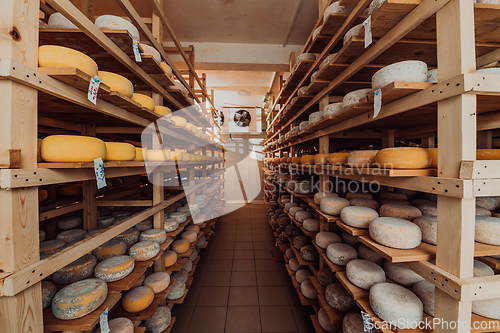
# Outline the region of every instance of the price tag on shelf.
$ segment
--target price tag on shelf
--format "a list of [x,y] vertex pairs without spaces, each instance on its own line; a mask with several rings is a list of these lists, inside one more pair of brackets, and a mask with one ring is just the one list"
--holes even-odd
[[106,308],[106,309],[100,316],[100,329],[102,333],[109,333],[110,331],[108,323],[108,308]]
[[100,189],[106,186],[106,183],[104,171],[104,166],[102,158],[96,158],[98,159],[94,159],[94,169],[96,177],[97,183],[97,189]]
[[382,103],[382,93],[381,89],[377,89],[374,93],[374,112],[373,119],[375,119],[379,114],[381,109]]
[[363,320],[364,328],[364,332],[372,333],[372,326],[373,328],[372,320],[369,314],[363,311],[361,311],[361,313]]
[[133,50],[136,62],[142,62],[142,61],[138,46],[139,46],[139,41],[134,40],[133,43]]
[[372,40],[371,23],[371,14],[363,23],[363,24],[365,31],[364,39],[365,43],[365,48],[372,44]]
[[88,100],[92,102],[95,106],[97,98],[97,94],[99,89],[100,84],[102,81],[96,74],[93,78],[92,76],[89,86],[88,91]]

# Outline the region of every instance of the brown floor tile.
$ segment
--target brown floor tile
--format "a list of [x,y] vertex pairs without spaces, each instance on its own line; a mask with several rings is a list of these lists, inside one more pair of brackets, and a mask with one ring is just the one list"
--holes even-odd
[[269,250],[271,250],[272,249],[274,244],[268,241],[254,241],[253,243],[254,249]]
[[254,259],[254,251],[249,249],[245,249],[247,250],[234,250],[234,259]]
[[237,242],[248,242],[252,241],[252,235],[247,233],[245,234],[237,234],[235,238]]
[[254,272],[232,272],[231,281],[231,286],[255,286],[257,285],[256,278],[256,273]]
[[188,333],[220,333],[224,332],[227,307],[197,307],[194,312],[189,328]]
[[310,318],[310,315],[314,313],[309,312],[307,307],[299,306],[291,306],[293,315],[294,313],[295,322],[299,331],[302,332],[309,331],[314,332],[315,330]]
[[176,317],[176,321],[173,328],[171,332],[174,333],[186,333],[188,330],[193,314],[195,310],[195,307],[181,307],[175,306],[172,310],[172,317]]
[[256,271],[278,271],[278,264],[273,260],[257,260],[255,261],[256,265]]
[[254,271],[256,270],[255,266],[255,262],[253,259],[249,260],[240,259],[236,259],[234,260],[233,261],[233,265],[232,270],[233,272],[240,271]]
[[258,286],[282,286],[283,284],[280,273],[277,271],[271,272],[273,271],[269,272],[256,272]]
[[216,271],[223,272],[227,272],[232,270],[232,266],[233,260],[229,259],[223,260],[217,260],[215,259],[211,261],[209,267],[209,271]]
[[293,285],[286,285],[284,286],[287,294],[290,305],[295,306],[300,306],[301,304],[301,303],[296,290]]
[[267,235],[271,232],[269,230],[265,229],[252,229],[252,235]]
[[266,234],[256,235],[255,234],[251,237],[253,237],[253,241],[264,241],[268,242],[272,239],[271,238],[270,236]]
[[262,229],[267,230],[265,229],[269,228],[269,224],[267,223],[263,224],[265,223],[255,223],[257,224],[252,224],[252,230],[258,229]]
[[203,287],[201,291],[200,295],[198,299],[197,306],[210,306],[214,307],[219,306],[227,306],[228,302],[229,292],[229,287]]
[[293,314],[290,306],[260,306],[262,332],[297,332],[297,328],[295,323]]
[[285,305],[289,305],[287,294],[285,288],[282,286],[258,286],[259,302],[260,306],[272,306]]
[[235,246],[235,250],[244,249],[253,249],[253,243],[250,241],[246,242],[236,242]]
[[259,305],[258,291],[257,287],[248,286],[244,287],[230,287],[229,297],[229,301],[228,306],[246,306]]
[[255,259],[259,259],[268,260],[273,258],[272,251],[270,250],[261,250],[255,249],[257,250],[254,250]]
[[[235,242],[236,240],[236,234],[222,234],[214,237],[216,241],[223,242]],[[212,242],[212,238],[211,237],[210,242]]]
[[261,332],[259,306],[250,307],[246,307],[229,307],[227,311],[226,327],[225,331],[226,333],[241,332]]
[[204,282],[202,286],[222,287],[226,287],[230,285],[231,277],[231,272],[208,272]]
[[189,307],[196,306],[199,296],[201,292],[202,288],[201,286],[196,286],[192,285],[189,289],[189,291],[186,297],[183,302],[180,306],[185,307]]
[[212,260],[224,260],[233,259],[234,255],[234,250],[214,250],[213,257],[212,255]]
[[235,245],[235,242],[218,242],[216,248],[216,249],[221,250],[230,250],[234,249]]

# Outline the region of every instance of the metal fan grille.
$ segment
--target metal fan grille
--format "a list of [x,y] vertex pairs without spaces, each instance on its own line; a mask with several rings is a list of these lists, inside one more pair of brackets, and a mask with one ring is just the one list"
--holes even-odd
[[235,113],[234,120],[235,124],[240,127],[247,127],[250,125],[251,121],[251,116],[249,112],[245,110],[239,110]]

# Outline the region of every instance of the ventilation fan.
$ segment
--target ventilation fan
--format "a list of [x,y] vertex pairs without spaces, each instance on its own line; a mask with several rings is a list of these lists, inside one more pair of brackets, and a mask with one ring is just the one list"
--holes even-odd
[[247,127],[250,125],[251,121],[251,116],[249,112],[245,110],[239,110],[235,113],[234,117],[234,121],[237,126],[242,127]]
[[218,122],[219,126],[221,126],[222,127],[224,123],[225,119],[224,113],[222,111],[218,111],[220,112],[215,113],[214,119]]

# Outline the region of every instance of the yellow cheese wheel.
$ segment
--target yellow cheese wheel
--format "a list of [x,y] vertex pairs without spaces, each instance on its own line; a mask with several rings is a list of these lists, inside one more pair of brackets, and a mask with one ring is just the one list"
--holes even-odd
[[183,152],[182,155],[182,161],[191,161],[191,154],[186,152]]
[[177,253],[180,254],[184,253],[188,251],[190,246],[190,242],[188,240],[184,239],[180,239],[175,241],[171,244],[171,249]]
[[162,162],[167,161],[170,159],[170,151],[164,150],[146,150],[146,161],[158,162]]
[[135,161],[144,161],[144,158],[146,154],[146,149],[141,148],[137,147],[135,148],[136,152],[136,156],[134,160]]
[[38,189],[38,201],[41,202],[45,201],[48,197],[48,192],[44,189]]
[[98,74],[98,67],[93,59],[83,53],[70,48],[52,45],[43,45],[38,48],[38,67],[50,67],[54,68],[61,67],[69,67],[76,68],[93,77]]
[[91,275],[92,275],[97,264],[97,259],[93,255],[87,254],[82,257],[78,259],[57,271],[52,274],[51,276],[54,282],[58,284],[70,284],[85,279]]
[[107,153],[106,161],[131,161],[135,159],[136,155],[136,150],[134,146],[128,143],[112,142],[106,142],[105,145],[106,145]]
[[141,104],[141,106],[146,108],[150,110],[150,111],[154,111],[155,107],[155,106],[154,102],[152,98],[143,94],[135,93],[133,93],[132,98],[132,100],[136,101],[137,103]]
[[192,124],[188,122],[186,124],[186,129],[192,131],[193,131],[193,124]]
[[170,119],[175,122],[175,126],[180,127],[186,127],[187,122],[186,119],[178,116],[172,116]]
[[174,265],[177,261],[177,253],[174,251],[165,251],[164,253],[165,263],[165,267],[170,267]]
[[286,163],[287,162],[287,158],[280,158],[279,162],[282,163]]
[[358,151],[354,151],[350,153],[347,159],[348,164],[350,167],[365,168],[373,166],[375,162],[375,158],[378,152],[378,150],[362,150]]
[[337,152],[339,153],[335,153],[329,154],[329,164],[338,165],[343,165],[347,164],[349,153],[345,152]]
[[429,167],[431,163],[431,158],[424,148],[414,147],[395,147],[393,148],[386,148],[379,151],[375,157],[375,163],[379,168],[394,169],[424,169]]
[[172,161],[181,161],[182,159],[182,154],[184,153],[175,151],[170,151],[170,156],[169,160]]
[[292,163],[293,159],[294,158],[291,157],[287,158],[287,163]]
[[144,280],[143,285],[152,289],[155,294],[159,293],[165,290],[169,285],[170,281],[170,277],[168,273],[164,272],[157,272],[150,275]]
[[[110,320],[109,319],[108,326],[110,330],[109,333],[133,333],[135,329],[133,322],[130,319],[122,317],[121,317]],[[99,328],[94,332],[97,333],[102,333],[101,328]]]
[[301,163],[304,164],[314,164],[315,156],[313,155],[305,155],[301,157]]
[[160,251],[160,247],[157,242],[149,241],[142,241],[133,245],[129,250],[129,255],[136,261],[146,261],[155,257]]
[[99,279],[86,279],[69,285],[60,290],[54,297],[52,301],[52,313],[56,318],[64,320],[76,319],[82,317],[95,310],[106,300],[108,290],[106,282]]
[[318,154],[314,156],[314,163],[317,164],[328,164],[329,162],[329,158],[330,154]]
[[437,168],[438,166],[438,149],[436,148],[430,148],[426,149],[427,152],[431,158],[431,161],[430,168]]
[[169,76],[170,78],[172,75],[172,70],[170,66],[165,62],[161,62],[160,67],[161,65],[161,67],[165,73],[165,75]]
[[476,153],[476,159],[479,160],[500,160],[500,149],[478,149]]
[[42,163],[44,162],[43,159],[41,155],[41,145],[43,140],[41,139],[37,139],[37,163]]
[[105,259],[117,256],[121,256],[125,254],[127,250],[127,244],[125,241],[118,239],[111,239],[93,250],[93,255],[95,255],[99,261],[105,260]]
[[188,240],[189,243],[192,243],[196,241],[197,239],[197,233],[194,231],[186,231],[181,234],[181,238],[184,239]]
[[134,271],[135,263],[134,259],[129,256],[123,255],[113,257],[108,258],[100,262],[95,268],[94,274],[96,278],[98,278],[106,282],[112,282],[120,280],[124,278]]
[[106,145],[102,140],[93,137],[66,135],[53,135],[43,139],[41,147],[41,154],[44,161],[47,162],[61,163],[68,162],[93,162],[95,159],[101,157],[104,161],[106,158]]
[[[293,157],[292,159],[292,163],[297,163],[295,164],[301,163],[302,160],[301,157]],[[276,162],[274,163],[279,162],[279,158],[278,161],[276,161],[276,159],[275,158],[273,162]]]
[[187,231],[194,231],[197,235],[200,231],[200,227],[196,225],[189,225],[187,226],[186,226],[184,230]]
[[126,78],[120,75],[114,73],[103,71],[98,71],[98,75],[103,81],[103,83],[109,86],[111,90],[116,91],[130,98],[133,96],[134,90],[133,84]]
[[156,105],[154,109],[154,112],[162,116],[167,116],[171,114],[172,112],[170,108],[164,106]]
[[128,291],[125,295],[122,300],[122,306],[125,311],[132,313],[138,312],[142,311],[150,306],[154,299],[154,293],[152,289],[145,286],[141,286]]

